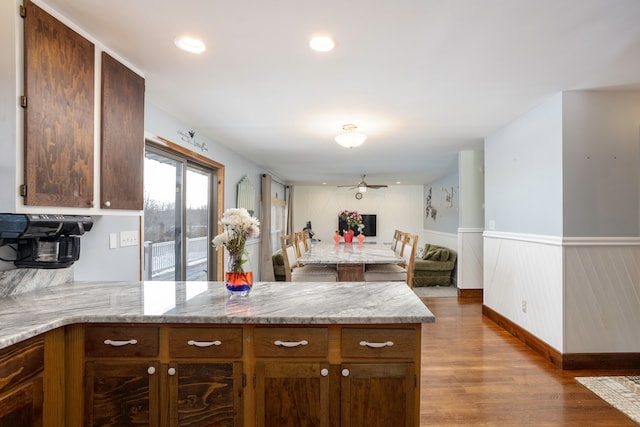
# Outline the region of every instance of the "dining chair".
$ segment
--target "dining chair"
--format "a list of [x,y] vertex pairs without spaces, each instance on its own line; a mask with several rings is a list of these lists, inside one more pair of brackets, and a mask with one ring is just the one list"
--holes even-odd
[[302,232],[304,240],[306,252],[310,250],[312,245],[311,246],[312,241],[311,240],[311,236],[309,230],[305,228]]
[[332,267],[311,265],[298,265],[297,254],[295,243],[295,237],[291,235],[281,236],[281,243],[284,263],[285,275],[285,281],[292,282],[336,282],[338,277],[336,269]]
[[298,258],[302,256],[307,251],[304,239],[303,232],[295,232],[294,235],[295,246]]
[[402,250],[404,243],[406,233],[402,231],[398,230],[396,230],[394,234],[394,236],[395,242],[392,242],[392,249],[396,255],[401,255]]
[[403,259],[402,264],[368,264],[365,269],[364,276],[365,282],[398,281],[404,281],[412,288],[414,259],[419,236],[407,233],[403,233],[403,240],[398,242],[399,252]]

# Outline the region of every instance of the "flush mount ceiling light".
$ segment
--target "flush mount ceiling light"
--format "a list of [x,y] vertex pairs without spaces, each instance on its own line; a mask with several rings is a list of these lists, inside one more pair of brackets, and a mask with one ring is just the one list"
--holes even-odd
[[340,145],[346,148],[353,148],[361,145],[365,141],[367,137],[364,133],[356,132],[357,126],[353,124],[346,124],[342,126],[343,132],[335,137],[335,141]]
[[198,54],[202,53],[206,50],[206,46],[201,40],[187,36],[179,36],[174,41],[175,45],[180,49],[191,53]]
[[311,39],[309,44],[311,48],[315,51],[320,52],[328,52],[334,49],[335,43],[331,37],[327,36],[316,36]]

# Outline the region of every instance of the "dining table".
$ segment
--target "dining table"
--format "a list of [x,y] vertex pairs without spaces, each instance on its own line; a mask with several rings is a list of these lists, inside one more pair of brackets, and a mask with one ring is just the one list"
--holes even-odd
[[405,260],[391,249],[389,245],[370,243],[338,243],[334,244],[316,243],[310,247],[310,250],[301,255],[297,260],[299,264],[306,265],[332,265],[336,267],[338,275],[338,281],[364,281],[364,272],[367,264],[402,264]]

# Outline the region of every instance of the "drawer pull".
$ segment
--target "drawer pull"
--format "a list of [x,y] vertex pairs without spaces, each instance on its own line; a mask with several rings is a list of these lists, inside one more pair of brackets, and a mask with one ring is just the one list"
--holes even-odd
[[321,368],[320,374],[321,372],[321,376],[325,377],[328,376],[328,369],[324,368],[322,370]]
[[301,346],[304,346],[308,345],[308,341],[304,340],[296,342],[291,342],[276,340],[273,345],[280,346],[290,348]]
[[360,346],[372,348],[379,348],[390,347],[394,345],[395,344],[391,341],[384,342],[378,343],[373,342],[361,341]]
[[347,377],[351,374],[350,373],[349,369],[344,368],[341,372],[341,373],[343,377]]
[[176,369],[174,368],[169,368],[167,372],[168,372],[168,375],[173,376],[176,374]]
[[137,339],[133,339],[125,341],[111,340],[108,339],[104,341],[104,344],[116,347],[119,347],[127,345],[134,345],[138,343]]
[[201,341],[189,340],[187,343],[188,345],[202,348],[214,346],[219,346],[222,344],[220,340],[212,341]]
[[155,374],[156,370],[155,371],[155,367],[151,366],[152,367],[149,367],[147,371],[149,375],[151,375]]

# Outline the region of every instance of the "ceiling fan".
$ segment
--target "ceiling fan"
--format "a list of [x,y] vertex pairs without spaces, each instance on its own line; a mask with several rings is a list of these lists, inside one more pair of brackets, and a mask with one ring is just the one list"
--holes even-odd
[[389,186],[384,184],[380,185],[370,185],[365,182],[365,179],[366,175],[361,175],[361,179],[359,183],[355,185],[342,185],[337,187],[350,187],[350,189],[358,189],[358,191],[362,193],[366,192],[368,188],[374,189],[385,188]]

